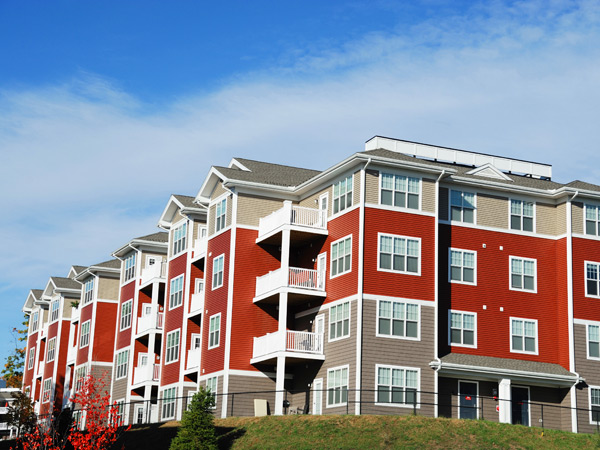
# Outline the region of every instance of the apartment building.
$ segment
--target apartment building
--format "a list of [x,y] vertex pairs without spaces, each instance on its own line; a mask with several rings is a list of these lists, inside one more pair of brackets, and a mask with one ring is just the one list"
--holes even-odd
[[[594,430],[600,417],[600,279],[600,186],[577,181],[566,184],[554,182],[550,165],[375,136],[363,149],[323,172],[236,158],[227,167],[213,166],[195,197],[172,195],[158,223],[167,232],[135,239],[112,254],[122,261],[114,354],[113,400],[129,405],[122,412],[131,422],[179,419],[187,397],[204,385],[217,394],[216,415],[254,415],[256,398],[267,402],[272,414],[283,414],[290,410],[316,414],[409,414],[476,418],[531,425],[585,432]],[[31,328],[30,342],[40,342]],[[34,290],[27,302],[36,303]]]

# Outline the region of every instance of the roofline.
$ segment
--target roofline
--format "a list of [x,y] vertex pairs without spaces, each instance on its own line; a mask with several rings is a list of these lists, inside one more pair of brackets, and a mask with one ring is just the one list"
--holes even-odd
[[84,278],[89,275],[95,276],[95,272],[100,272],[113,273],[120,274],[121,269],[113,268],[101,267],[92,265],[88,267],[77,275],[75,276],[74,280],[80,282],[79,280]]
[[150,247],[163,248],[168,248],[168,242],[163,242],[151,241],[143,240],[138,238],[134,238],[126,244],[114,251],[111,255],[112,256],[120,260],[119,255],[125,254],[123,253],[127,248],[138,249],[133,246],[137,245],[140,246],[145,245]]

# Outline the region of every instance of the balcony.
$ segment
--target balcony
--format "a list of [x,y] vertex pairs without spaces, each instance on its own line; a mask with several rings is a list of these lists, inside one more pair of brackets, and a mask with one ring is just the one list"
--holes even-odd
[[285,201],[282,208],[259,220],[259,230],[256,242],[275,243],[279,239],[273,239],[285,226],[290,228],[292,240],[303,240],[315,234],[328,235],[326,217],[326,212],[318,209],[295,206],[289,201]]
[[77,347],[75,346],[69,346],[67,354],[67,364],[74,363],[75,363],[77,354]]
[[314,333],[310,332],[286,330],[285,332],[279,332],[270,333],[264,336],[254,338],[252,364],[265,361],[276,357],[278,352],[286,352],[287,357],[324,360],[323,345],[324,338],[322,333]]
[[144,366],[135,367],[134,370],[133,381],[133,385],[149,382],[158,382],[160,378],[160,364],[148,364]]
[[277,294],[284,288],[289,289],[289,293],[300,297],[313,296],[325,297],[325,274],[316,270],[292,267],[290,267],[287,273],[281,268],[259,277],[257,276],[254,302],[262,300]]
[[137,334],[139,335],[144,334],[151,331],[160,331],[163,327],[163,323],[164,313],[158,311],[157,305],[152,305],[149,312],[142,316],[137,318]]
[[154,280],[161,281],[165,281],[166,273],[166,262],[157,262],[153,264],[142,269],[141,278],[141,285],[144,285]]
[[191,301],[189,313],[192,314],[197,314],[202,313],[202,311],[204,307],[204,291],[201,292],[192,294],[191,299]]
[[200,347],[195,349],[191,349],[187,351],[187,359],[186,370],[194,369],[195,368],[199,368],[200,362],[201,351]]
[[76,308],[72,308],[71,311],[71,322],[78,322],[80,318],[80,308],[83,305],[79,305],[81,306]]
[[8,413],[8,407],[0,407],[0,415],[3,415]]
[[208,240],[206,236],[204,237],[198,238],[194,240],[193,246],[192,251],[193,249],[193,258],[195,259],[201,256],[206,254]]

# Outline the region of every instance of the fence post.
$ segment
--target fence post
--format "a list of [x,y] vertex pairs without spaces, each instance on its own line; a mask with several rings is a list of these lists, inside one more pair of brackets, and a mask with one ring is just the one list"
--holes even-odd
[[345,391],[347,392],[346,411],[346,415],[350,414],[349,413],[349,390]]
[[482,396],[478,398],[481,400],[481,419],[485,420],[484,417],[484,397]]
[[413,403],[413,413],[416,417],[417,413],[417,391],[414,392]]
[[231,393],[231,407],[230,416],[233,417],[234,407],[234,403],[235,393]]
[[542,404],[540,404],[541,408],[541,421],[542,427],[544,430],[544,405]]

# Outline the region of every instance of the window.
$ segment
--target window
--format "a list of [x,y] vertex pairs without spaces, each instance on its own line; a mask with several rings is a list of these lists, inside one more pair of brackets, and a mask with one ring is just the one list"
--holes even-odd
[[221,315],[219,312],[218,314],[211,316],[209,322],[209,342],[208,349],[214,348],[219,346],[220,338],[220,321]]
[[180,330],[176,330],[167,334],[166,345],[166,357],[165,361],[167,364],[178,360],[179,356],[179,348],[180,334]]
[[92,301],[93,297],[94,283],[94,279],[92,278],[85,282],[84,287],[84,295],[83,304],[86,304]]
[[191,349],[199,349],[201,345],[201,335],[196,333],[192,333],[191,336]]
[[593,359],[600,359],[600,326],[594,325],[589,324],[587,328],[588,353],[588,358]]
[[514,290],[519,290],[536,291],[536,260],[532,259],[520,258],[510,256],[511,280],[510,288]]
[[129,350],[125,350],[120,352],[116,356],[116,379],[126,378],[128,372]]
[[348,378],[348,366],[337,368],[328,370],[327,383],[327,406],[339,406],[347,404]]
[[49,362],[54,361],[55,355],[56,342],[56,338],[54,337],[48,341],[47,358],[47,362]]
[[215,400],[215,405],[211,408],[214,409],[216,408],[217,396],[217,387],[218,377],[211,377],[206,380],[206,388],[212,395]]
[[90,321],[88,320],[81,325],[80,342],[80,349],[89,345],[90,327]]
[[586,296],[591,297],[600,297],[599,280],[600,263],[586,262]]
[[39,320],[39,312],[37,311],[32,314],[30,322],[30,332],[32,333],[37,331],[38,330]]
[[537,321],[531,320],[511,318],[511,351],[522,353],[537,353]]
[[35,357],[35,347],[33,348],[31,348],[29,352],[28,363],[28,369],[32,369],[34,365]]
[[51,304],[51,308],[50,321],[53,322],[57,320],[59,316],[60,300],[53,300]]
[[42,402],[45,403],[49,402],[51,394],[52,382],[52,378],[47,378],[49,379],[45,379],[43,385]]
[[227,207],[226,198],[224,198],[216,204],[215,223],[215,232],[218,232],[226,227],[226,211]]
[[352,243],[352,236],[346,237],[331,244],[331,278],[351,271]]
[[415,178],[385,173],[381,173],[381,178],[380,204],[415,209],[419,209],[420,180]]
[[204,292],[204,279],[200,278],[196,278],[195,281],[195,293],[198,294]]
[[599,225],[600,217],[600,207],[593,205],[585,204],[585,234],[595,236],[600,235],[600,229]]
[[511,199],[510,204],[510,222],[511,229],[533,232],[534,230],[534,203],[529,201],[515,200]]
[[475,194],[456,190],[451,190],[450,201],[450,217],[452,221],[455,221],[467,223],[474,223],[475,198]]
[[212,288],[213,290],[223,286],[224,270],[224,254],[214,258],[213,261],[213,273]]
[[379,253],[378,270],[419,274],[420,270],[420,265],[419,261],[420,253],[420,240],[415,238],[379,234]]
[[600,387],[590,387],[589,392],[590,390],[590,423],[597,424],[600,420]]
[[83,366],[76,369],[75,374],[74,381],[75,379],[74,385],[74,389],[75,387],[74,393],[80,391],[83,386],[87,371],[85,366]]
[[378,312],[377,335],[380,336],[410,338],[418,338],[419,318],[419,305],[396,301],[379,300],[378,305]]
[[476,284],[475,272],[476,262],[476,252],[457,249],[450,249],[450,269],[449,273],[451,282],[469,284]]
[[449,319],[450,324],[449,331],[449,343],[452,345],[476,347],[476,313],[471,313],[456,311],[450,311],[450,315]]
[[398,405],[406,405],[413,406],[417,401],[419,373],[418,369],[407,368],[391,366],[381,366],[377,365],[377,383],[376,402],[380,403]]
[[349,174],[349,176],[338,182],[333,185],[333,215],[348,208],[352,206],[353,186],[353,176]]
[[175,418],[176,396],[176,388],[164,389],[163,394],[162,419],[164,419]]
[[132,317],[132,300],[128,300],[122,304],[121,310],[120,325],[120,330],[128,329],[131,325]]
[[115,401],[115,419],[114,423],[119,426],[125,425],[126,423],[126,413],[125,415],[126,407],[125,400],[121,400]]
[[172,255],[176,255],[180,253],[186,249],[187,226],[187,222],[184,222],[182,225],[174,229],[173,234],[173,240]]
[[330,326],[330,332],[329,339],[332,340],[339,339],[350,335],[350,302],[346,302],[330,308],[329,322]]
[[181,275],[171,280],[170,285],[169,310],[175,308],[182,304],[183,296],[183,287],[184,275]]
[[125,259],[125,265],[124,282],[128,281],[134,278],[135,274],[135,265],[136,255],[137,254],[133,253]]

